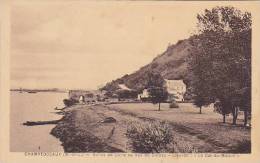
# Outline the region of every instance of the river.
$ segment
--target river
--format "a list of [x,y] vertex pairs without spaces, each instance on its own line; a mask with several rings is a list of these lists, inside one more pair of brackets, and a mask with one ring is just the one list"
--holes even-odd
[[58,111],[53,109],[56,107],[60,108],[64,107],[63,103],[63,99],[67,98],[68,94],[64,93],[46,92],[30,93],[22,92],[24,93],[15,92],[11,92],[10,127],[10,151],[13,152],[63,152],[63,148],[60,141],[49,133],[56,125],[44,125],[30,126],[26,126],[21,123],[28,121],[43,121],[58,120],[63,116],[54,113]]

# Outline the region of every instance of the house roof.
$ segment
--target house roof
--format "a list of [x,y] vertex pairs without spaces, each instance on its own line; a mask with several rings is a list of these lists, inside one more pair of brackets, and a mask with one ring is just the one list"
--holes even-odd
[[184,80],[172,80],[164,79],[166,82],[174,85],[181,85],[186,84],[182,81]]
[[124,84],[119,84],[118,87],[119,85],[120,89],[127,90],[132,90],[129,88]]

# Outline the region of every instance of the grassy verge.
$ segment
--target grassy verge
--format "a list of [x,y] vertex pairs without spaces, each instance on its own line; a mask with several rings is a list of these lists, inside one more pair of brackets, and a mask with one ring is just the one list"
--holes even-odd
[[[210,122],[211,123],[204,123],[205,119],[211,114],[206,115],[192,114],[193,118],[189,119],[190,123],[178,122],[181,117],[185,122],[186,118],[180,116],[184,110],[176,109],[172,109],[161,111],[154,111],[150,109],[144,110],[127,106],[130,104],[124,104],[130,109],[115,108],[115,107],[99,105],[88,107],[90,106],[71,107],[64,111],[65,115],[57,125],[50,133],[61,140],[65,152],[127,152],[150,153],[189,153],[193,152],[200,153],[250,153],[251,149],[250,136],[250,130],[237,127]],[[114,121],[108,123],[104,123],[108,117],[113,118]],[[204,120],[198,124],[198,118]],[[189,114],[189,112],[185,112],[185,116]]]
[[[251,132],[250,128],[246,128],[240,125],[234,126],[230,123],[231,117],[227,117],[227,124],[220,123],[220,115],[213,112],[213,108],[204,108],[203,113],[199,115],[197,109],[191,104],[179,104],[180,109],[170,109],[168,104],[161,104],[161,111],[156,111],[157,107],[151,104],[147,103],[142,103],[140,104],[125,104],[109,105],[110,109],[117,111],[123,114],[135,117],[142,119],[162,121],[167,121],[170,125],[175,135],[180,134],[184,138],[186,138],[186,141],[193,146],[198,147],[198,152],[217,153],[250,153],[251,145]],[[239,124],[243,123],[243,118],[240,114],[239,120]]]

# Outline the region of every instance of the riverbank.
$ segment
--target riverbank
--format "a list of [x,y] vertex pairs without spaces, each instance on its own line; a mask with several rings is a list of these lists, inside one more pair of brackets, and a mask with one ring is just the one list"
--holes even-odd
[[[65,152],[119,152],[123,152],[123,150],[112,145],[107,142],[110,137],[105,137],[112,132],[114,124],[108,124],[102,125],[101,123],[102,119],[95,114],[92,110],[88,109],[80,110],[84,108],[71,107],[69,111],[65,111],[65,115],[57,125],[57,126],[52,129],[51,134],[57,138],[61,141]],[[100,135],[93,134],[97,128],[103,128],[103,133]]]
[[[171,151],[165,151],[168,152],[178,152],[185,153],[189,152],[208,153],[246,153],[250,152],[250,130],[227,124],[226,125],[222,125],[217,122],[212,121],[216,115],[208,111],[205,111],[204,115],[196,114],[184,107],[180,109],[167,109],[163,104],[162,111],[156,111],[156,106],[149,104],[123,104],[105,105],[101,104],[99,105],[90,106],[84,105],[76,105],[66,109],[64,117],[61,120],[51,132],[51,134],[60,139],[65,152],[133,152],[134,150],[129,139],[126,135],[127,129],[131,124],[135,123],[142,126],[156,122],[168,122],[171,131],[174,143]],[[104,121],[112,117],[116,121]],[[225,141],[231,142],[226,145]],[[179,115],[181,111],[183,115]],[[183,119],[183,123],[181,123],[181,119]],[[229,140],[233,137],[233,141]],[[208,116],[212,119],[207,119]],[[182,104],[185,106],[188,104]],[[209,122],[206,120],[212,120]]]

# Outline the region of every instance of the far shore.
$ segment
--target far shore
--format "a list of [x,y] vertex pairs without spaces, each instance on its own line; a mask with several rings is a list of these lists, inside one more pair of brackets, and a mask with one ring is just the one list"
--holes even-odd
[[10,89],[10,91],[17,92],[21,92],[19,93],[26,92],[28,93],[33,92],[35,93],[40,92],[47,92],[62,93],[68,93],[68,90],[54,89]]

